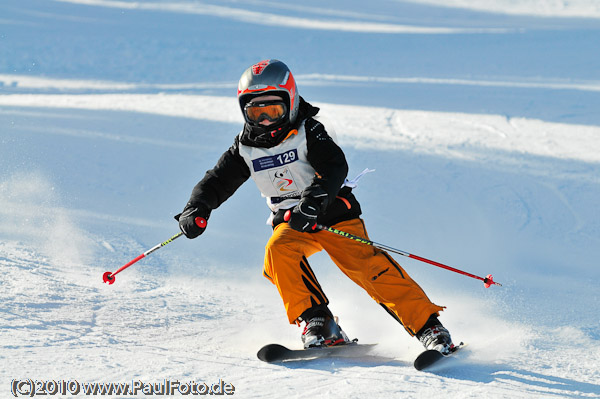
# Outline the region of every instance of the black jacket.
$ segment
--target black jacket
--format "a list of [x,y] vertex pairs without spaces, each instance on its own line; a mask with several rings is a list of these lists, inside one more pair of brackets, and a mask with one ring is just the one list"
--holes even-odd
[[[207,220],[212,210],[217,208],[224,202],[251,176],[249,168],[239,152],[240,141],[243,145],[258,147],[276,146],[285,138],[290,130],[298,128],[304,120],[307,139],[307,158],[317,174],[313,180],[312,185],[320,185],[328,194],[328,207],[319,214],[317,223],[330,226],[339,222],[356,218],[361,214],[361,207],[348,186],[340,189],[347,175],[348,166],[343,152],[327,133],[323,125],[312,118],[320,110],[306,102],[301,97],[299,111],[296,123],[287,127],[269,143],[262,139],[257,140],[255,132],[246,123],[243,133],[235,138],[233,145],[223,154],[215,165],[194,188],[186,207],[197,207],[204,215]],[[274,217],[273,227],[282,222],[285,210],[280,210]]]

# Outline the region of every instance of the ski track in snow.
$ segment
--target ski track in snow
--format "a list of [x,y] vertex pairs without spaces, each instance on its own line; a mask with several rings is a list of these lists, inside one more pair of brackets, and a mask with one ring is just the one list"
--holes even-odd
[[[600,136],[600,128],[592,126],[550,123],[522,118],[507,118],[499,115],[473,115],[349,106],[317,103],[335,120],[346,120],[349,126],[345,126],[343,144],[376,149],[407,149],[463,158],[477,157],[476,151],[484,148],[494,150],[596,163],[600,163],[600,155],[593,145]],[[131,111],[222,122],[241,123],[235,99],[223,97],[185,95],[116,94],[88,95],[39,95],[15,94],[0,97],[0,106],[64,108],[98,110]],[[42,129],[47,134],[71,135],[86,138],[96,138],[162,146],[183,147],[188,144],[158,140],[112,135],[99,132],[62,129]],[[385,126],[376,133],[370,131],[369,126]],[[573,131],[577,132],[576,137],[569,135]]]
[[[544,27],[533,42],[570,41],[575,48],[586,40],[585,29],[570,37],[569,31],[579,26],[570,17],[598,18],[597,7],[588,1],[449,1],[442,5],[497,12],[563,18],[565,24],[554,32],[540,19],[509,19],[427,6],[440,1],[345,3],[339,13],[335,4],[298,4],[257,0],[237,2],[58,0],[27,9],[16,1],[2,7],[0,43],[6,43],[9,56],[0,66],[0,172],[0,397],[8,397],[12,378],[90,382],[159,382],[165,379],[214,383],[221,379],[236,386],[235,397],[392,398],[600,398],[598,260],[600,244],[600,126],[594,112],[600,80],[593,65],[561,76],[533,66],[523,76],[515,74],[509,59],[483,72],[452,74],[442,59],[434,70],[418,67],[393,73],[358,55],[350,62],[333,51],[355,34],[373,38],[374,48],[384,36],[397,35],[399,45],[414,58],[431,57],[424,36],[455,46],[459,64],[472,65],[479,59],[460,59],[463,50],[517,44],[529,26]],[[257,27],[286,38],[289,31],[300,48],[308,41],[317,54],[333,54],[331,58],[317,57],[296,75],[302,93],[313,89],[316,104],[333,124],[354,175],[366,167],[378,170],[361,180],[357,192],[372,239],[481,275],[491,273],[503,286],[484,289],[479,282],[406,259],[398,259],[435,302],[448,307],[441,315],[455,338],[469,345],[443,366],[423,374],[411,366],[421,346],[337,270],[323,253],[310,258],[344,330],[364,343],[379,343],[372,355],[357,359],[330,359],[270,365],[255,359],[261,345],[272,342],[299,347],[301,329],[287,324],[277,291],[261,276],[262,250],[269,235],[264,204],[250,182],[211,216],[208,233],[194,241],[179,239],[118,275],[113,286],[101,283],[102,272],[111,271],[178,231],[172,216],[180,210],[194,184],[233,140],[243,121],[233,94],[237,85],[225,65],[246,65],[264,54],[254,49],[232,61],[231,48],[241,38],[255,37]],[[428,110],[381,104],[378,96],[400,99],[393,94],[410,86],[417,92],[457,95],[459,111],[446,111],[439,104]],[[107,47],[92,48],[104,61],[105,74],[99,74],[89,53],[68,47],[78,39],[80,23],[103,27],[93,32],[102,43],[118,39],[115,49],[127,63],[114,63]],[[214,26],[215,37],[205,39],[211,54],[187,52],[188,31],[175,29],[192,21]],[[152,46],[190,57],[209,71],[205,82],[187,78],[189,57],[165,67]],[[476,102],[495,97],[527,105],[522,112],[493,112]],[[404,66],[408,60],[392,47],[389,64]],[[39,54],[28,53],[28,29],[40,44]],[[126,68],[134,68],[142,77],[131,82],[122,77]],[[282,58],[301,62],[293,51],[276,47]],[[312,31],[341,40],[331,48]],[[551,120],[533,117],[538,102]],[[348,103],[344,93],[355,93],[361,102]],[[335,99],[321,100],[319,94],[331,90]],[[126,42],[142,34],[133,51]],[[164,84],[160,76],[183,76]],[[131,32],[118,28],[122,22],[133,27]],[[408,14],[393,14],[395,4]],[[357,41],[357,55],[367,42]],[[589,32],[598,28],[587,20]]]
[[489,28],[456,28],[415,26],[395,24],[387,24],[379,22],[354,21],[350,20],[326,20],[311,18],[303,18],[246,10],[242,8],[218,6],[205,3],[149,3],[103,0],[54,0],[82,5],[97,6],[124,9],[149,10],[178,13],[206,15],[259,25],[280,26],[291,28],[343,31],[367,33],[406,34],[475,34],[488,33],[492,34],[513,32],[511,29]]

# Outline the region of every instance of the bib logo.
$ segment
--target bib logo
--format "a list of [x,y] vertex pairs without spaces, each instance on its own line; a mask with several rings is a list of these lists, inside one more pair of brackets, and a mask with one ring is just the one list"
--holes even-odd
[[286,194],[298,191],[297,185],[295,184],[294,179],[288,167],[278,169],[269,172],[273,185],[280,196],[284,196]]

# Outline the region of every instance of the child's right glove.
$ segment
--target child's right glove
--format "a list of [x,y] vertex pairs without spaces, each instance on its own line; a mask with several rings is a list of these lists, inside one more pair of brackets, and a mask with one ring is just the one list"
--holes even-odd
[[288,223],[292,229],[302,232],[309,232],[315,229],[317,222],[317,218],[322,209],[326,209],[328,200],[328,195],[322,187],[318,185],[311,185],[304,190],[299,204],[291,211]]

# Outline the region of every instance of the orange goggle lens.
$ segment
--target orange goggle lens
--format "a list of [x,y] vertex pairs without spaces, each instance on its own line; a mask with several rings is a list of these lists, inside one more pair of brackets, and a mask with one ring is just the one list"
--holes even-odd
[[255,122],[259,122],[266,119],[272,122],[276,122],[284,116],[286,112],[286,105],[282,102],[275,102],[277,103],[253,104],[249,104],[244,108],[246,117],[250,121]]

